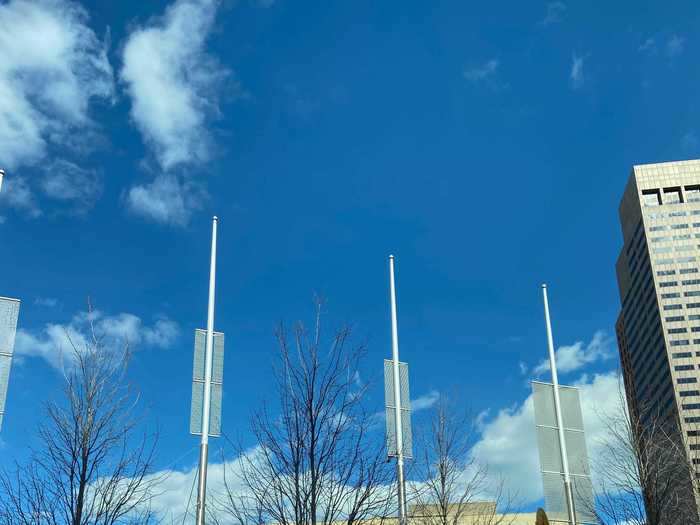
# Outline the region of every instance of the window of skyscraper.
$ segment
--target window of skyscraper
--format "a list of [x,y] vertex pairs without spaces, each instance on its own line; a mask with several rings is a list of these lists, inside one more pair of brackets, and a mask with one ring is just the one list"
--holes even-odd
[[661,192],[657,189],[650,190],[642,190],[642,199],[645,206],[657,206],[661,204]]
[[687,391],[680,391],[679,393],[681,397],[683,397],[700,396],[700,391],[698,390],[691,390]]
[[673,204],[682,203],[681,187],[672,187],[670,188],[664,188],[663,203],[666,204]]
[[695,369],[693,364],[689,364],[687,365],[675,365],[674,368],[675,371],[686,371]]
[[691,186],[685,186],[685,198],[687,202],[700,202],[700,185],[693,185]]

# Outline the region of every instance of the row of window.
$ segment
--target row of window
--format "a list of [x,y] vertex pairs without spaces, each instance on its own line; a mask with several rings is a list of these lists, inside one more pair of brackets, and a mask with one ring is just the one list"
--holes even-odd
[[[669,269],[667,270],[659,270],[656,272],[659,277],[669,276],[677,274],[675,269]],[[699,272],[698,268],[695,267],[691,268],[682,268],[678,270],[681,275],[688,274],[698,273]]]
[[678,245],[674,246],[667,246],[655,247],[650,250],[654,254],[664,254],[674,252],[672,251],[679,252],[691,251],[695,250],[696,246],[692,245]]
[[[686,317],[682,315],[678,316],[674,316],[666,317],[664,318],[666,322],[674,322],[685,321]],[[687,319],[691,321],[694,320],[700,320],[700,315],[697,314],[687,315]]]
[[683,256],[685,257],[669,258],[655,258],[654,261],[656,265],[664,265],[677,263],[682,264],[694,262],[698,259],[694,256]]
[[[675,241],[690,240],[693,236],[690,234],[682,234],[684,235],[663,236],[651,237],[649,242],[653,243],[669,241]],[[694,233],[695,238],[700,238],[700,233]]]
[[675,187],[648,189],[642,191],[642,201],[645,206],[659,206],[663,204],[679,204],[685,202],[700,202],[700,185],[688,185],[683,187],[679,186]]
[[[685,286],[700,285],[700,279],[691,279],[687,280],[681,280],[681,284]],[[678,286],[678,281],[664,281],[659,283],[659,287],[663,288],[668,287],[673,287]]]
[[[674,334],[687,333],[688,331],[686,327],[680,327],[676,328],[669,328],[667,331],[668,334]],[[693,326],[690,331],[693,332],[700,332],[700,326]]]

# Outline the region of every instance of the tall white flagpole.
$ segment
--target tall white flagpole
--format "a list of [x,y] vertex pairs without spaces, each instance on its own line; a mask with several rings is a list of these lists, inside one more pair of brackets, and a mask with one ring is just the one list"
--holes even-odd
[[390,295],[391,307],[392,341],[393,375],[394,393],[395,415],[394,421],[395,425],[397,468],[397,479],[399,511],[399,525],[406,525],[406,504],[404,470],[403,443],[401,409],[399,358],[397,316],[395,283],[394,270],[394,258],[391,254],[389,257],[390,277]]
[[559,393],[559,387],[554,347],[548,301],[546,284],[542,284],[544,306],[547,336],[548,348],[554,395],[554,399],[556,419],[560,444],[561,460],[564,473],[564,486],[566,498],[569,521],[570,525],[576,525],[575,510],[573,494],[569,468],[568,459]]
[[200,447],[196,525],[205,525],[205,510],[208,452],[208,443],[210,424],[211,381],[213,356],[214,307],[215,299],[216,263],[217,229],[218,219],[215,215],[212,221],[212,236],[208,308],[207,331],[206,335],[204,388],[202,422],[202,430]]

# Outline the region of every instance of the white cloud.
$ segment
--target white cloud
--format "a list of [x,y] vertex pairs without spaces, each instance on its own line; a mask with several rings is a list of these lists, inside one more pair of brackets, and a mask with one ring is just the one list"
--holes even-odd
[[668,40],[666,44],[666,52],[668,56],[672,58],[679,55],[684,51],[685,45],[685,38],[674,34]]
[[691,151],[697,150],[700,144],[700,140],[695,132],[691,130],[686,132],[681,139],[681,146],[684,150]]
[[559,1],[555,1],[547,4],[547,11],[545,17],[540,23],[545,26],[561,22],[562,19],[566,11],[567,7],[563,2]]
[[113,73],[106,56],[106,48],[87,25],[87,12],[79,5],[68,0],[12,0],[0,5],[0,48],[2,52],[0,63],[0,157],[7,168],[13,169],[19,166],[35,164],[43,158],[51,144],[63,145],[72,141],[72,135],[78,130],[83,131],[95,127],[88,114],[90,100],[94,98],[109,99],[113,97]]
[[206,161],[210,158],[210,138],[206,128],[207,119],[218,112],[217,89],[228,72],[205,50],[205,42],[211,30],[219,1],[213,0],[178,0],[166,10],[164,16],[132,32],[129,36],[123,51],[124,66],[120,74],[132,99],[131,117],[155,155],[162,169],[166,171],[180,164],[194,164]]
[[497,59],[491,59],[482,65],[471,69],[465,70],[463,74],[466,79],[472,82],[476,82],[483,81],[493,76],[498,70],[500,63]]
[[35,305],[41,306],[49,308],[53,308],[57,306],[58,304],[58,300],[54,298],[44,297],[37,297],[34,302]]
[[79,214],[89,211],[95,204],[102,192],[102,183],[100,175],[94,170],[83,169],[75,164],[64,160],[56,160],[46,170],[40,182],[40,186],[44,194],[49,198],[66,203],[70,206],[72,211]]
[[[561,346],[556,350],[555,355],[558,372],[563,374],[575,371],[589,364],[609,359],[614,356],[611,339],[602,331],[597,331],[591,340],[586,346],[581,340],[569,346]],[[544,359],[534,368],[533,373],[538,376],[550,370],[549,359]]]
[[132,349],[141,345],[162,348],[168,348],[173,344],[179,333],[179,326],[173,321],[164,317],[159,319],[151,326],[146,326],[140,318],[130,313],[121,313],[113,317],[96,310],[90,313],[82,312],[77,314],[66,324],[48,323],[38,334],[22,329],[17,331],[15,346],[15,356],[40,357],[59,370],[70,366],[74,360],[73,347],[79,350],[86,347],[88,343],[90,322],[94,323],[95,331],[106,347],[117,350],[127,343]]
[[[542,487],[534,419],[534,406],[531,394],[523,402],[512,407],[500,410],[494,418],[481,417],[481,437],[471,451],[472,456],[479,462],[489,464],[489,473],[495,481],[500,478],[505,479],[507,489],[525,503],[532,503],[542,498]],[[590,377],[583,376],[574,386],[579,387],[589,458],[594,458],[599,456],[607,434],[606,424],[600,414],[612,414],[619,410],[620,390],[619,378],[615,372]],[[595,480],[596,474],[594,469],[592,473]],[[595,468],[595,461],[590,466]]]
[[584,57],[581,57],[574,54],[572,58],[572,63],[570,73],[570,79],[571,85],[573,89],[578,89],[582,87],[584,82],[584,75],[583,71],[584,61]]
[[426,394],[415,399],[411,400],[411,411],[416,412],[428,409],[435,405],[440,398],[440,394],[436,390],[432,390]]
[[640,45],[639,50],[639,51],[649,53],[651,54],[656,52],[656,43],[654,38],[650,37],[649,37]]
[[160,174],[150,184],[134,186],[127,192],[126,199],[128,208],[134,214],[156,222],[180,226],[186,225],[193,210],[199,208],[203,197],[203,191],[194,185],[186,182],[181,182],[177,176],[169,174]]
[[17,176],[11,178],[7,178],[3,183],[2,193],[0,193],[0,203],[19,211],[32,218],[36,218],[42,215],[42,213],[35,196],[30,187],[25,177]]

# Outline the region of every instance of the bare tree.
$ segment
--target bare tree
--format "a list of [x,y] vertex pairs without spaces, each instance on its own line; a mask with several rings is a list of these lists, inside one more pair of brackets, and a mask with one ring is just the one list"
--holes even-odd
[[411,513],[412,521],[424,525],[505,525],[513,522],[516,517],[512,513],[515,498],[506,490],[504,480],[492,482],[487,465],[479,462],[471,453],[477,434],[474,422],[467,411],[461,412],[444,396],[440,396],[434,407],[427,434],[421,439],[421,449],[414,471],[418,480],[409,485],[415,504]]
[[285,525],[353,524],[369,518],[386,515],[394,501],[392,489],[393,469],[387,462],[382,440],[378,432],[372,432],[376,418],[364,409],[363,403],[367,386],[358,379],[359,367],[366,348],[352,344],[350,328],[340,329],[325,346],[321,334],[321,306],[319,302],[314,329],[310,333],[300,322],[290,333],[281,326],[276,333],[279,346],[279,361],[275,369],[274,382],[278,403],[273,413],[267,403],[252,416],[252,431],[256,439],[254,451],[240,451],[239,470],[235,477],[228,476],[227,491],[219,501],[223,510],[240,525],[270,523]]
[[139,399],[125,379],[129,357],[128,346],[112,352],[91,324],[88,342],[79,346],[71,341],[70,364],[66,368],[62,402],[47,402],[45,421],[38,430],[39,446],[33,450],[31,460],[27,465],[17,465],[13,472],[4,472],[0,477],[0,523],[7,525],[109,525],[150,523],[153,518],[149,506],[158,478],[150,475],[157,439],[156,435],[140,434],[137,429],[140,418],[134,414]]
[[602,451],[593,462],[598,484],[594,511],[602,525],[685,525],[697,523],[697,511],[691,480],[695,477],[685,449],[685,440],[677,420],[653,406],[638,407],[630,411],[621,391],[619,405],[614,414],[601,414],[605,425],[605,439],[600,443]]

